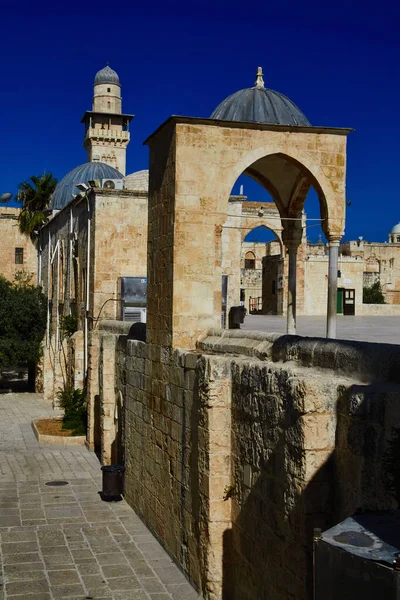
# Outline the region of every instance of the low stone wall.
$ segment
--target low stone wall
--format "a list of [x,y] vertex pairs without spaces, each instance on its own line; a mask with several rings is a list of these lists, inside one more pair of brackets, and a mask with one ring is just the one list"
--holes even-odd
[[[400,346],[347,342],[233,331],[211,330],[198,342],[198,353],[173,350],[99,330],[99,369],[102,426],[113,423],[113,435],[103,435],[103,460],[107,459],[114,441],[120,439],[126,463],[125,496],[205,598],[239,600],[264,598],[305,600],[312,597],[312,528],[327,528],[359,509],[379,509],[393,506],[383,486],[382,456],[393,427],[400,427]],[[108,366],[114,358],[114,374]]]
[[356,307],[356,314],[360,316],[366,315],[367,316],[388,316],[392,315],[396,316],[400,315],[400,304],[361,304]]

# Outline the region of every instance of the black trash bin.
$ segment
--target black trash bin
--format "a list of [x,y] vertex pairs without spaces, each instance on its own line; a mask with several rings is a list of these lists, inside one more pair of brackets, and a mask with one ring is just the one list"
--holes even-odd
[[229,329],[240,329],[240,324],[244,322],[244,319],[246,315],[247,309],[243,306],[231,306],[229,313]]
[[118,501],[122,500],[125,467],[121,465],[108,465],[100,467],[103,474],[102,481],[102,490],[101,494],[102,500],[111,502],[112,501]]

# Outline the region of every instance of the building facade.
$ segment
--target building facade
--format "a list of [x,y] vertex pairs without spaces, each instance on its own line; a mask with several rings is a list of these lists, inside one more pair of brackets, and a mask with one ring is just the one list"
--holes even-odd
[[29,237],[20,233],[18,222],[18,216],[21,209],[5,206],[0,206],[0,237],[1,241],[0,264],[0,274],[10,281],[14,281],[16,274],[22,271],[31,277],[32,283],[36,284],[37,264],[37,253],[34,245]]

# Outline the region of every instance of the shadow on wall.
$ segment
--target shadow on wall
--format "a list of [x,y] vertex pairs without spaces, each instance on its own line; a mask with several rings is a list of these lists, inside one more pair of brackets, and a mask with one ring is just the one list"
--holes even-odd
[[[398,385],[381,383],[357,385],[342,381],[321,383],[295,380],[295,373],[287,369],[274,372],[266,366],[259,368],[260,389],[255,388],[255,372],[236,364],[233,368],[232,411],[232,467],[234,488],[232,502],[232,528],[225,531],[223,538],[223,600],[255,600],[271,598],[275,600],[307,600],[312,598],[312,539],[315,526],[325,530],[358,511],[392,509],[393,502],[384,489],[382,459],[392,427],[400,427],[400,391]],[[308,406],[307,393],[313,404]],[[330,435],[332,447],[327,446]]]

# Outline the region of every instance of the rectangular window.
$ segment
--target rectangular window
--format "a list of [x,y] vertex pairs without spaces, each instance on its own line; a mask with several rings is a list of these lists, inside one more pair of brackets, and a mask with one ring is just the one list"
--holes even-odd
[[15,248],[15,264],[23,264],[23,248]]

